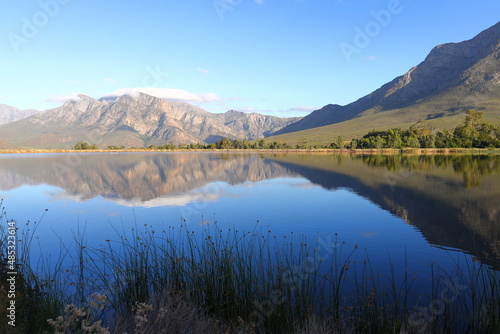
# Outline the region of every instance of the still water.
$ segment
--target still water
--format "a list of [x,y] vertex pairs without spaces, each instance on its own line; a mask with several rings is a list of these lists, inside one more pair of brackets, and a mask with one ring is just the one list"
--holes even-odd
[[460,256],[472,257],[489,266],[500,269],[500,156],[433,156],[300,154],[214,153],[177,152],[173,153],[153,153],[0,155],[0,193],[8,219],[14,219],[18,225],[37,223],[32,259],[57,257],[63,243],[68,248],[78,234],[89,246],[98,246],[137,226],[147,225],[157,229],[184,223],[193,231],[216,221],[220,228],[234,228],[250,231],[260,227],[279,236],[301,234],[316,243],[323,255],[328,256],[333,240],[345,241],[344,247],[359,249],[353,259],[363,260],[368,257],[375,271],[386,272],[393,266],[399,269],[409,268],[423,277],[429,276],[431,264],[436,263],[445,270],[453,271]]

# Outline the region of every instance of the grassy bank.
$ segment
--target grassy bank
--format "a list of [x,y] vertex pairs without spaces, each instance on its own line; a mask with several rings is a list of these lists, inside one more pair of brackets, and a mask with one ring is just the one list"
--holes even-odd
[[[248,232],[231,229],[222,230],[215,224],[207,225],[195,232],[183,223],[158,230],[149,225],[138,222],[131,231],[118,231],[115,238],[104,241],[100,247],[91,247],[84,243],[85,237],[76,232],[73,243],[61,242],[61,256],[32,262],[29,251],[36,246],[36,228],[43,216],[36,222],[30,222],[17,229],[18,249],[16,267],[18,273],[16,282],[17,324],[14,330],[2,322],[0,329],[15,333],[290,333],[489,333],[500,331],[500,275],[478,261],[458,262],[454,273],[445,272],[432,263],[431,289],[421,296],[414,289],[415,275],[410,268],[393,268],[390,272],[379,273],[369,261],[369,250],[361,250],[340,240],[335,234],[326,244],[297,235],[277,235],[262,227]],[[9,221],[2,215],[1,273],[6,276],[8,271],[7,241]],[[2,277],[3,292],[0,303],[7,305],[5,277]],[[354,261],[354,255],[366,251],[363,261]]]
[[105,150],[83,150],[61,149],[0,149],[0,154],[8,154],[65,153],[76,153],[80,154],[87,153],[114,153],[137,152],[206,152],[251,153],[320,153],[367,154],[419,154],[423,155],[428,154],[500,154],[500,149],[482,148],[453,148],[433,149],[429,148],[425,149],[406,148],[402,149],[338,149],[320,148],[298,149],[180,149],[170,150],[141,148],[135,149]]

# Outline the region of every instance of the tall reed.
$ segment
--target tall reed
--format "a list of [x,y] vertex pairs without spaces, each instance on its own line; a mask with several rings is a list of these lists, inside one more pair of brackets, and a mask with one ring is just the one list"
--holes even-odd
[[51,328],[69,333],[76,333],[76,329],[89,333],[160,333],[166,329],[178,332],[215,333],[304,333],[313,331],[328,333],[420,333],[423,327],[435,333],[499,332],[500,319],[499,272],[464,255],[464,260],[456,263],[456,270],[450,273],[431,263],[431,290],[421,295],[414,287],[416,276],[406,264],[401,269],[395,266],[388,255],[389,271],[380,273],[370,260],[368,251],[364,254],[354,245],[339,241],[336,234],[327,255],[319,256],[320,242],[293,233],[277,235],[263,225],[247,231],[232,228],[222,229],[216,222],[193,229],[182,220],[178,225],[159,228],[136,222],[133,228],[116,230],[116,237],[103,241],[102,245],[92,247],[87,244],[83,233],[75,233],[72,245],[61,244],[61,255],[50,261],[42,259],[36,266],[30,257],[30,248],[37,245],[34,226],[20,233],[24,241],[19,266],[30,294],[26,294],[26,301],[38,307],[26,307],[32,317],[45,320],[43,326],[38,319],[26,332],[35,333]]

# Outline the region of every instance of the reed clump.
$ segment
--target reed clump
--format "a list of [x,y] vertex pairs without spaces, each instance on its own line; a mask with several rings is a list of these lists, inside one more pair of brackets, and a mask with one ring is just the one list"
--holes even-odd
[[337,234],[332,238],[327,252],[319,252],[324,246],[301,235],[276,235],[267,228],[257,227],[249,232],[232,228],[222,229],[215,223],[191,230],[183,220],[179,225],[157,229],[147,224],[118,232],[115,239],[105,240],[99,247],[89,247],[79,233],[71,245],[61,245],[63,255],[44,266],[33,267],[28,248],[34,246],[33,229],[21,233],[25,240],[18,265],[20,275],[26,278],[21,283],[28,299],[44,308],[30,309],[18,328],[27,333],[285,333],[421,333],[426,332],[441,333],[500,332],[499,273],[478,261],[457,262],[455,273],[446,272],[432,264],[431,291],[425,294],[417,293],[414,287],[415,274],[405,268],[391,267],[391,272],[379,273],[358,247],[338,240]]

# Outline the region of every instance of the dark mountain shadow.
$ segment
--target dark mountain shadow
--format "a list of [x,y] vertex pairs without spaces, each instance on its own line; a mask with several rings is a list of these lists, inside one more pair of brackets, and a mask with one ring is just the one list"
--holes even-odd
[[[335,171],[327,170],[286,162],[286,157],[280,157],[276,162],[293,172],[299,174],[313,183],[330,190],[347,188],[417,228],[428,242],[437,247],[463,250],[495,268],[500,270],[500,211],[498,205],[500,201],[500,179],[496,173],[496,185],[493,194],[482,195],[476,190],[468,191],[468,189],[477,187],[478,183],[467,177],[470,171],[463,172],[465,163],[455,160],[454,173],[459,175],[464,172],[462,181],[441,176],[428,175],[415,171],[403,173],[393,166],[378,171],[380,182],[373,182],[373,177],[361,168],[357,171],[348,167],[340,167]],[[367,169],[374,169],[368,163],[358,159]],[[420,184],[419,188],[412,187],[413,184]],[[469,157],[464,157],[466,162]]]

